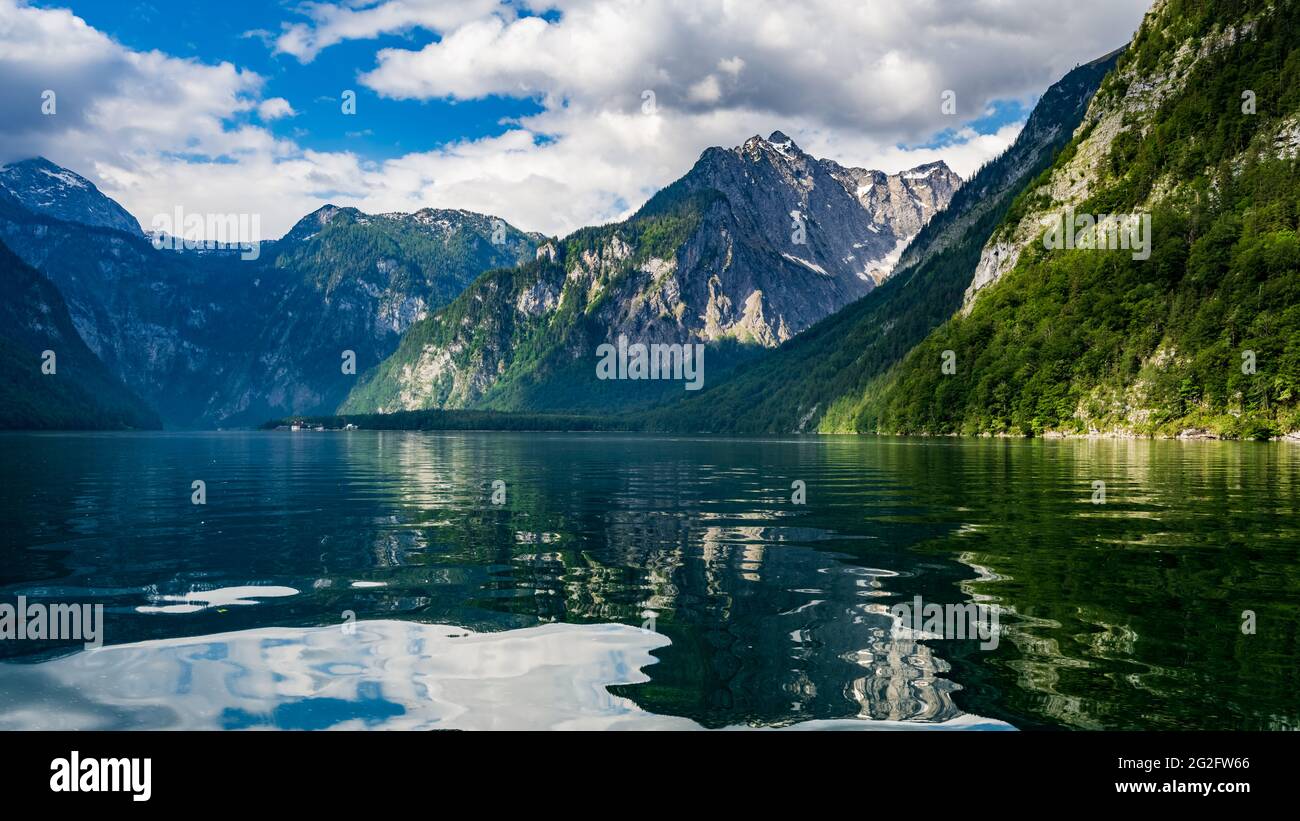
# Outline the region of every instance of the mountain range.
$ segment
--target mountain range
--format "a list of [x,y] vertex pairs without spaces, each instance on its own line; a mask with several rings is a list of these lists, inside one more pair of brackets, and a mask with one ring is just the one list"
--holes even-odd
[[[6,207],[0,207],[0,240],[60,290],[79,336],[116,377],[161,415],[167,426],[185,428],[254,425],[274,415],[332,411],[349,391],[356,376],[392,352],[404,331],[428,312],[447,303],[483,270],[531,259],[541,236],[526,234],[496,218],[464,211],[426,209],[413,214],[366,215],[354,209],[326,206],[303,218],[281,239],[262,243],[257,260],[243,260],[237,252],[158,249],[120,208],[81,176],[39,158],[0,169]],[[344,372],[345,356],[354,361],[353,373]]]
[[[1012,148],[976,175],[904,252],[899,270],[883,287],[697,395],[628,420],[631,427],[679,431],[1014,435],[1105,435],[1207,438],[1300,438],[1300,275],[1297,208],[1300,105],[1297,9],[1260,2],[1225,6],[1194,0],[1163,0],[1152,7],[1130,47],[1074,70],[1044,94]],[[1128,248],[1103,248],[1094,234],[1078,247],[1050,248],[1049,227],[1067,216],[1078,225],[1115,214],[1150,227],[1145,254]]]
[[[81,177],[40,158],[0,168],[0,241],[17,255],[0,258],[15,286],[4,291],[1,383],[16,405],[5,426],[60,426],[84,400],[85,426],[206,427],[256,424],[273,417],[426,413],[410,424],[440,424],[446,413],[469,411],[477,424],[498,411],[557,424],[558,414],[581,414],[580,425],[688,432],[831,432],[1042,436],[1088,434],[1263,438],[1300,435],[1300,56],[1300,9],[1263,0],[1156,0],[1129,46],[1074,69],[1043,93],[1014,144],[964,183],[941,162],[890,175],[811,157],[782,132],[703,152],[692,168],[626,219],[557,237],[526,233],[493,217],[455,210],[373,215],[328,205],[307,216],[250,262],[231,252],[160,252],[128,213]],[[681,379],[611,379],[598,366],[603,353],[638,349],[702,351],[701,391],[687,390]],[[44,350],[62,345],[104,392],[101,404],[63,392],[42,418],[31,378]]]
[[657,403],[682,394],[682,383],[599,380],[594,367],[597,348],[624,338],[633,344],[708,345],[711,379],[726,373],[734,365],[789,340],[809,326],[872,291],[890,272],[903,246],[952,199],[961,181],[944,163],[932,163],[892,175],[812,158],[780,131],[765,139],[756,135],[734,149],[708,148],[686,175],[654,196],[627,221],[583,230],[544,245],[537,260],[520,268],[487,273],[454,302],[413,327],[393,355],[363,379],[339,410],[348,414],[444,408],[475,408],[509,411],[618,411]]
[[[402,367],[428,373],[424,339],[451,332],[444,318],[455,315],[461,330],[479,340],[495,336],[496,347],[450,339],[452,351],[471,346],[476,362],[460,376],[462,400],[447,407],[469,406],[499,382],[542,404],[535,389],[574,346],[615,333],[722,343],[734,360],[777,344],[876,286],[910,236],[946,204],[961,180],[940,162],[892,175],[812,159],[781,134],[729,150],[709,149],[692,171],[624,223],[581,231],[563,240],[528,234],[490,216],[446,209],[374,215],[328,205],[303,218],[281,239],[263,243],[252,261],[233,251],[157,248],[135,219],[83,177],[40,158],[0,168],[0,187],[9,206],[0,211],[0,240],[62,291],[73,324],[93,354],[172,427],[245,427],[277,415],[324,413],[394,388],[384,381],[417,345],[426,360]],[[545,392],[560,397],[570,386],[551,382]],[[797,221],[804,238],[790,236]],[[425,397],[437,389],[431,377]]]

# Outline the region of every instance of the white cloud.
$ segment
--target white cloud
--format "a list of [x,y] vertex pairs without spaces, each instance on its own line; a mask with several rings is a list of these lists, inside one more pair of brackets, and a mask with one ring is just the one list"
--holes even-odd
[[[471,99],[490,95],[533,95],[552,102],[577,100],[589,108],[627,112],[637,107],[642,89],[655,90],[660,106],[685,110],[716,107],[767,110],[793,121],[809,120],[832,127],[865,129],[879,138],[914,141],[951,125],[940,109],[941,94],[948,88],[956,92],[959,118],[976,118],[990,98],[1034,95],[1073,66],[1120,46],[1134,30],[1149,0],[1097,0],[1085,6],[1065,4],[1044,15],[1038,0],[920,0],[909,3],[813,0],[798,5],[778,0],[554,0],[544,5],[560,14],[558,19],[491,14],[439,31],[441,38],[420,48],[388,48],[378,51],[376,68],[362,75],[364,84],[390,97]],[[739,81],[720,85],[719,70]]]
[[[1076,64],[1099,56],[1123,43],[1137,26],[1148,0],[1096,0],[1085,8],[1067,5],[1046,16],[1034,0],[921,0],[909,3],[814,0],[797,6],[778,0],[551,0],[532,3],[546,18],[498,12],[437,31],[439,37],[428,45],[379,49],[374,68],[361,74],[361,83],[389,98],[470,100],[495,95],[534,98],[544,113],[524,119],[509,140],[484,140],[476,149],[498,149],[466,166],[464,146],[424,155],[420,164],[435,179],[422,194],[439,201],[455,196],[496,206],[501,215],[544,230],[559,231],[623,215],[655,188],[680,175],[708,145],[735,145],[750,135],[781,128],[816,155],[890,171],[941,158],[965,176],[1002,151],[1018,134],[1019,123],[982,136],[959,125],[984,114],[990,99],[1030,100]],[[954,129],[957,137],[942,149],[899,149]],[[956,93],[957,117],[944,114],[941,105],[946,90]],[[640,114],[644,91],[654,91],[654,115]],[[563,192],[565,201],[547,201]]]
[[745,66],[744,59],[737,57],[720,59],[718,63],[718,68],[734,77],[738,76]]
[[[275,136],[261,124],[296,113],[287,99],[261,97],[263,78],[227,63],[211,64],[125,48],[64,10],[39,9],[0,0],[0,110],[8,116],[0,130],[0,162],[41,153],[92,178],[144,222],[178,204],[193,212],[259,212],[266,236],[277,236],[324,201],[381,211],[454,206],[496,214],[525,229],[556,233],[625,216],[657,189],[684,173],[708,145],[732,145],[779,128],[814,155],[892,172],[940,158],[966,176],[1014,140],[1018,123],[981,136],[959,124],[984,113],[991,99],[1029,99],[1074,66],[1124,42],[1139,21],[1145,0],[1096,0],[1085,11],[1066,6],[1044,16],[1033,0],[918,0],[906,4],[819,0],[800,7],[768,0],[735,3],[724,0],[561,0],[532,6],[548,17],[522,16],[494,0],[309,3],[302,8],[307,21],[287,23],[274,47],[307,63],[333,44],[421,27],[438,35],[428,46],[380,49],[359,81],[381,95],[400,100],[473,99],[493,95],[532,97],[543,109],[497,136],[469,139],[375,164],[349,152],[323,152]],[[899,149],[955,127],[957,138],[943,149]],[[40,90],[63,88],[57,117],[39,115]],[[940,113],[944,89],[956,91],[959,117]],[[362,111],[353,131],[383,133]],[[641,113],[644,90],[655,91],[655,112]]]
[[[0,158],[7,160],[42,153],[73,157],[102,157],[139,152],[181,151],[214,154],[245,150],[265,150],[272,142],[264,135],[228,126],[227,119],[252,109],[263,80],[226,62],[215,65],[171,57],[157,51],[141,52],[125,49],[66,10],[43,10],[18,5],[12,0],[0,0],[0,97],[3,127],[0,131]],[[56,107],[52,116],[42,113],[41,96],[44,90],[54,91]]]
[[510,7],[500,5],[497,0],[388,0],[381,2],[364,0],[350,3],[305,3],[302,9],[312,22],[286,24],[283,31],[275,40],[275,51],[292,55],[302,62],[311,62],[321,50],[346,40],[374,38],[382,34],[401,32],[416,27],[437,31],[447,30],[491,14],[512,14]]
[[[808,152],[854,165],[861,156],[876,156],[887,170],[897,170],[944,158],[959,174],[969,174],[1014,141],[1020,124],[1009,125],[992,135],[959,134],[956,143],[942,149],[905,150],[856,135],[788,128],[788,123],[765,112],[721,111],[665,115],[589,111],[572,106],[522,120],[521,127],[497,138],[459,143],[438,151],[411,154],[363,174],[365,196],[345,201],[370,211],[411,210],[424,206],[457,207],[497,214],[520,226],[560,234],[581,226],[626,217],[659,188],[681,175],[699,156],[700,146],[737,144],[748,137],[783,128]],[[534,140],[543,133],[551,138],[539,144]]]
[[722,98],[722,92],[717,76],[710,75],[689,87],[687,97],[691,102],[702,103],[716,103]]
[[276,97],[266,99],[259,104],[257,109],[260,119],[267,122],[284,117],[293,117],[296,113],[289,102],[285,98]]

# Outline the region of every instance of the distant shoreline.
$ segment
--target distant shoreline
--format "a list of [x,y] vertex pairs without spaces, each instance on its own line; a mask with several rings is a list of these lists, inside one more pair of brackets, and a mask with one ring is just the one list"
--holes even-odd
[[560,414],[465,410],[424,410],[377,414],[306,416],[288,416],[268,421],[259,426],[259,430],[341,431],[351,429],[363,430],[450,431],[520,431],[566,433],[597,432],[652,433],[701,436],[833,436],[837,435],[923,438],[1059,440],[1064,439],[1246,442],[1287,441],[1300,444],[1300,431],[1266,437],[1232,437],[1219,435],[1204,429],[1188,429],[1175,436],[1117,431],[1079,433],[1050,431],[1035,435],[1004,433],[959,434],[955,433],[920,433],[785,431],[730,432],[658,428],[633,414],[609,417]]

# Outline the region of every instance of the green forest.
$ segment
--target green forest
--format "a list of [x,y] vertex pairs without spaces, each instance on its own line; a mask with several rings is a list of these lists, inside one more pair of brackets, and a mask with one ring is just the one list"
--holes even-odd
[[[1150,260],[1134,260],[1128,251],[1050,251],[1033,242],[1004,279],[981,295],[969,316],[953,318],[934,332],[895,369],[869,386],[860,400],[840,405],[827,427],[910,433],[1005,433],[1017,435],[1123,429],[1139,434],[1174,435],[1189,429],[1230,437],[1265,438],[1300,429],[1300,175],[1294,154],[1279,156],[1274,139],[1300,108],[1300,57],[1296,6],[1285,4],[1255,18],[1255,33],[1199,62],[1178,93],[1167,98],[1146,127],[1134,117],[1111,145],[1100,183],[1077,210],[1092,213],[1152,212],[1154,239]],[[1160,26],[1147,23],[1098,95],[1102,106],[1124,94],[1118,79],[1130,64],[1145,72],[1167,70],[1172,44],[1216,35],[1208,26],[1222,10],[1205,3],[1170,3]],[[1005,226],[1032,206],[1033,186],[1014,204]],[[945,374],[940,367],[945,350],[956,354],[956,373]],[[1066,164],[1086,132],[1057,159],[1057,169]],[[1148,206],[1153,191],[1162,184],[1173,189]],[[1253,91],[1256,111],[1244,104],[1244,90]]]

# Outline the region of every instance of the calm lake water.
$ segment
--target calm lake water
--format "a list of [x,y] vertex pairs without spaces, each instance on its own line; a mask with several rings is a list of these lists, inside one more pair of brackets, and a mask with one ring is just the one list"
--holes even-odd
[[[0,728],[682,727],[1015,728],[1296,728],[1300,723],[1300,447],[1290,443],[968,440],[825,437],[735,439],[519,433],[354,433],[7,434],[0,437],[0,602],[103,603],[105,647],[46,641],[0,641]],[[899,628],[889,609],[920,597],[926,604],[984,603],[998,616],[996,647]],[[193,481],[206,482],[206,505],[192,504]],[[806,504],[792,501],[795,481],[806,487]],[[493,504],[494,482],[504,482],[504,504]]]

